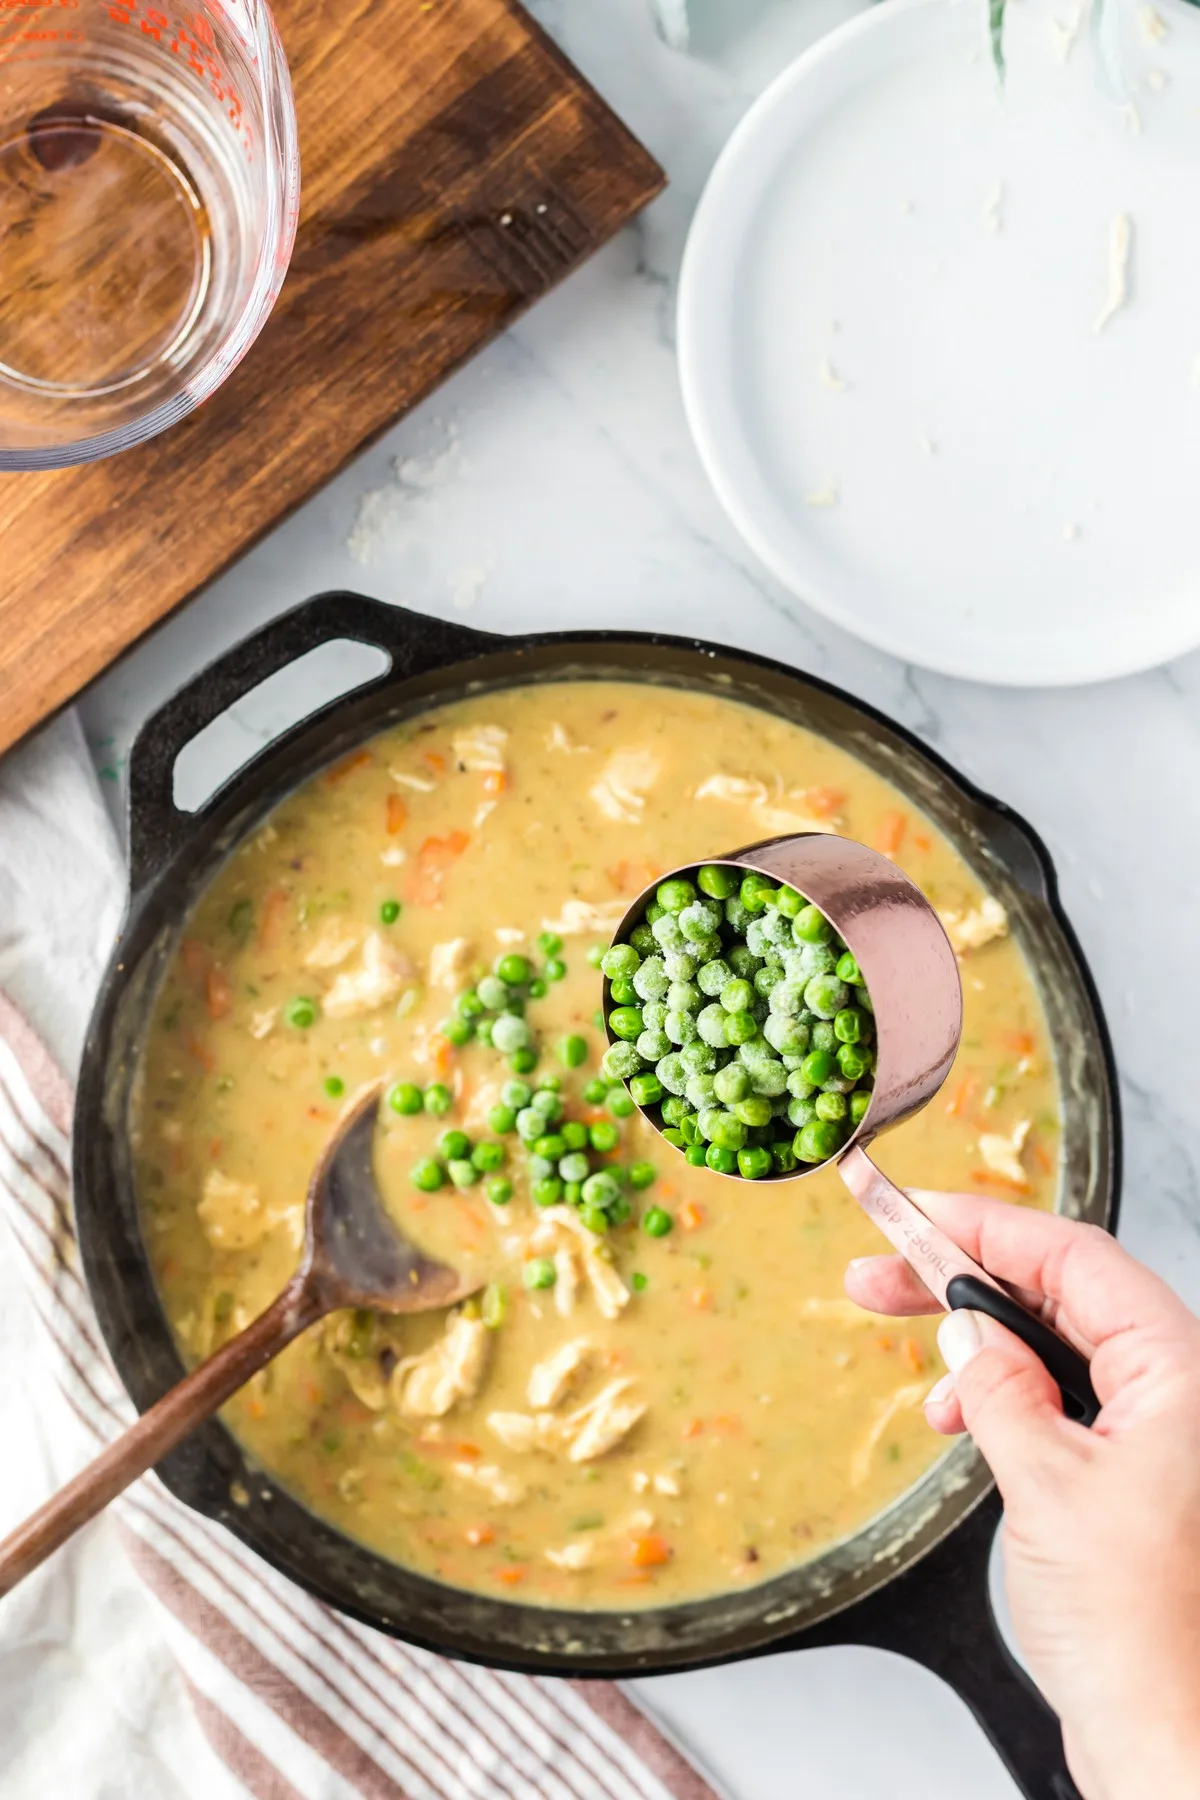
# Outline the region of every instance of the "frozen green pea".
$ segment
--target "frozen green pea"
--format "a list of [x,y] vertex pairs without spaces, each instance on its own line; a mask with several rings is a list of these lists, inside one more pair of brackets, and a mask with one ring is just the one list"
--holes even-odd
[[698,1129],[701,1137],[710,1142],[719,1122],[725,1115],[726,1109],[718,1105],[711,1105],[701,1110],[698,1115]]
[[704,1167],[707,1163],[707,1152],[708,1146],[701,1142],[688,1145],[684,1153],[686,1163],[693,1167]]
[[736,1047],[753,1040],[759,1035],[759,1025],[754,1013],[749,1010],[727,1014],[726,1031],[729,1044]]
[[808,1050],[810,1037],[809,1028],[798,1019],[772,1013],[763,1025],[763,1033],[768,1043],[782,1055],[801,1056]]
[[734,895],[725,901],[725,918],[727,927],[739,936],[743,934],[752,916],[741,900],[740,895]]
[[720,989],[719,1000],[723,1009],[731,1013],[743,1011],[752,1006],[755,996],[755,991],[751,983],[745,979],[733,977]]
[[679,1094],[672,1092],[664,1100],[662,1104],[662,1118],[665,1125],[677,1126],[683,1117],[687,1116],[689,1109],[686,1100]]
[[718,1052],[698,1037],[682,1047],[680,1052],[681,1060],[690,1075],[712,1073],[718,1066]]
[[744,942],[736,942],[725,951],[725,959],[733,977],[739,977],[753,981],[754,976],[761,965],[759,960]]
[[488,973],[479,980],[475,991],[478,999],[487,1010],[500,1011],[509,1001],[509,990],[507,984],[496,975]]
[[798,1163],[791,1140],[776,1140],[771,1143],[770,1152],[775,1172],[779,1174],[791,1174],[797,1169]]
[[639,1007],[618,1007],[609,1013],[607,1022],[610,1030],[619,1038],[631,1041],[635,1041],[643,1029],[643,1019]]
[[436,1192],[443,1184],[445,1178],[442,1166],[435,1158],[424,1158],[414,1165],[410,1172],[410,1180],[421,1192]]
[[658,955],[647,957],[641,964],[631,980],[637,996],[643,1000],[664,1000],[671,984],[663,958]]
[[814,1018],[810,1028],[811,1048],[836,1054],[837,1044],[836,1035],[833,1029],[832,1021]]
[[475,1034],[475,1026],[471,1021],[458,1016],[452,1016],[442,1022],[439,1028],[442,1035],[454,1046],[461,1047],[470,1041]]
[[855,957],[848,949],[837,959],[836,972],[841,980],[850,986],[859,986],[863,984],[863,978]]
[[556,982],[564,979],[567,973],[567,965],[560,957],[547,959],[543,967],[543,975],[546,982]]
[[552,1085],[549,1081],[543,1081],[532,1097],[530,1105],[549,1123],[555,1123],[563,1116],[564,1106],[559,1094],[557,1082]]
[[728,962],[721,958],[716,958],[703,964],[698,970],[696,976],[696,983],[702,993],[711,998],[717,998],[726,984],[733,979],[733,973]]
[[834,937],[834,928],[819,908],[810,904],[803,906],[793,919],[791,928],[796,942],[828,943]]
[[620,1185],[615,1175],[610,1170],[599,1170],[589,1175],[583,1183],[583,1198],[587,1204],[599,1207],[610,1207],[620,1196]]
[[688,943],[702,943],[711,939],[719,930],[722,918],[722,909],[714,903],[698,900],[685,908],[677,915],[680,928]]
[[805,1006],[819,1018],[832,1021],[838,1011],[844,1007],[848,996],[848,988],[834,975],[816,975],[808,983],[804,992]]
[[665,1022],[669,1008],[664,1001],[649,1001],[643,1003],[642,1007],[644,1028],[657,1030],[665,1028]]
[[582,1183],[587,1179],[590,1172],[590,1164],[587,1155],[581,1151],[571,1151],[559,1160],[557,1172],[565,1183],[577,1182]]
[[665,1031],[643,1029],[636,1040],[636,1047],[640,1056],[647,1062],[654,1063],[666,1058],[672,1049],[672,1040]]
[[524,1265],[522,1276],[524,1286],[531,1291],[547,1290],[555,1286],[557,1271],[554,1261],[547,1257],[538,1257],[530,1260]]
[[696,973],[698,965],[697,958],[688,951],[668,951],[663,953],[664,966],[672,984],[691,982]]
[[817,1118],[827,1121],[840,1122],[847,1118],[849,1110],[846,1096],[840,1093],[821,1091],[813,1102]]
[[506,1176],[496,1175],[486,1179],[483,1185],[485,1196],[492,1204],[502,1206],[506,1205],[511,1201],[513,1193],[513,1184]]
[[712,1079],[713,1091],[717,1099],[727,1105],[733,1105],[745,1098],[751,1092],[751,1079],[745,1065],[740,1062],[732,1062],[716,1072]]
[[569,1034],[560,1041],[559,1056],[564,1066],[572,1069],[580,1067],[587,1060],[588,1048],[587,1041],[579,1034]]
[[666,1035],[672,1044],[679,1046],[690,1044],[698,1035],[697,1017],[689,1011],[668,1011],[665,1017],[663,1027]]
[[480,1172],[470,1158],[457,1158],[449,1161],[447,1165],[448,1174],[455,1187],[462,1189],[469,1187],[479,1180]]
[[776,905],[780,914],[789,920],[796,917],[803,908],[805,902],[803,897],[794,889],[786,885],[780,887],[776,899]]
[[707,896],[719,900],[725,900],[737,891],[739,879],[736,870],[727,865],[710,864],[700,867],[697,877],[697,885],[701,892]]
[[470,1159],[481,1173],[490,1173],[503,1167],[507,1153],[504,1146],[497,1142],[485,1140],[474,1146],[470,1154]]
[[781,1095],[786,1091],[787,1072],[779,1060],[773,1058],[755,1064],[750,1070],[751,1085],[753,1093],[771,1098]]
[[600,966],[604,975],[611,979],[620,976],[631,977],[640,965],[641,959],[638,952],[631,944],[619,943],[611,946],[602,956]]
[[691,881],[683,877],[675,877],[666,880],[659,884],[656,894],[657,903],[663,907],[665,913],[678,914],[696,900],[696,888]]
[[772,1172],[772,1153],[766,1146],[749,1146],[739,1151],[737,1155],[738,1170],[743,1179],[754,1180],[762,1179]]
[[646,1071],[631,1078],[629,1085],[630,1094],[637,1104],[644,1107],[656,1105],[663,1097],[664,1091],[663,1085],[653,1071]]
[[868,1021],[867,1016],[856,1006],[845,1006],[834,1015],[833,1022],[835,1035],[841,1044],[855,1045],[862,1041]]
[[453,1096],[449,1088],[440,1083],[434,1083],[425,1088],[423,1098],[424,1110],[431,1115],[441,1116],[449,1112],[453,1105]]
[[618,1127],[610,1121],[600,1120],[589,1126],[589,1141],[593,1149],[600,1154],[608,1154],[616,1150],[620,1141],[620,1133]]
[[729,1043],[727,1024],[728,1015],[720,1003],[710,1003],[699,1012],[696,1022],[699,1036],[705,1044],[712,1048],[726,1048]]
[[836,1054],[839,1070],[843,1077],[855,1082],[870,1071],[870,1056],[857,1044],[841,1043],[837,1049]]
[[751,1093],[736,1103],[733,1108],[736,1117],[747,1127],[760,1128],[768,1125],[773,1115],[771,1100],[765,1096]]
[[610,1090],[607,1099],[607,1106],[614,1119],[630,1117],[635,1110],[634,1104],[627,1090],[622,1086]]
[[798,1130],[811,1122],[817,1117],[815,1101],[811,1098],[795,1098],[790,1101],[786,1115],[791,1125]]
[[687,980],[673,980],[667,993],[666,1002],[669,1011],[695,1012],[699,1010],[702,1000],[701,990],[694,982]]
[[437,1141],[437,1147],[440,1155],[448,1161],[469,1157],[472,1145],[469,1138],[463,1131],[452,1129],[441,1134]]
[[794,1097],[801,1098],[809,1098],[816,1090],[815,1085],[806,1080],[803,1070],[803,1059],[801,1059],[801,1066],[789,1073],[787,1083],[787,1092]]
[[642,1219],[642,1228],[650,1237],[661,1238],[669,1234],[673,1227],[673,1217],[663,1208],[655,1206],[647,1209]]
[[530,1046],[532,1035],[530,1028],[524,1019],[509,1013],[504,1013],[494,1021],[492,1029],[492,1040],[494,1047],[505,1055],[526,1049]]
[[682,1150],[686,1148],[686,1139],[682,1131],[675,1127],[667,1127],[662,1130],[661,1135],[664,1141],[670,1144],[675,1148]]
[[760,914],[765,910],[770,896],[774,894],[774,884],[760,874],[752,871],[743,878],[739,892],[740,900],[747,913],[753,916]]
[[806,1056],[799,1072],[804,1080],[813,1088],[819,1088],[825,1080],[832,1076],[837,1066],[835,1056],[828,1050],[814,1049]]
[[733,1150],[711,1142],[707,1148],[705,1160],[708,1167],[722,1174],[731,1175],[737,1172],[737,1153]]
[[390,1108],[401,1116],[414,1116],[422,1111],[424,1102],[421,1090],[412,1082],[398,1082],[389,1089],[387,1095],[387,1102]]
[[864,1119],[870,1105],[871,1095],[870,1091],[858,1090],[849,1095],[849,1116],[851,1125],[856,1128]]
[[656,1064],[655,1073],[670,1098],[682,1096],[687,1085],[687,1073],[680,1055],[670,1052],[661,1057]]
[[793,1141],[793,1148],[800,1161],[809,1164],[825,1162],[839,1150],[844,1140],[844,1131],[842,1126],[832,1121],[815,1119],[798,1130]]
[[685,1096],[689,1106],[697,1113],[714,1104],[716,1096],[714,1075],[703,1073],[691,1075],[687,1083]]
[[660,952],[682,952],[688,948],[675,914],[664,912],[653,922],[652,931]]
[[625,977],[617,977],[610,983],[610,996],[614,1006],[629,1005],[636,1005],[640,1003],[641,997],[633,981]]
[[752,978],[752,984],[757,995],[768,1000],[773,989],[784,979],[785,973],[782,962],[772,959],[761,964],[756,970]]
[[530,1105],[533,1097],[533,1090],[526,1082],[519,1080],[511,1080],[504,1083],[500,1092],[501,1103],[513,1109],[515,1113]]

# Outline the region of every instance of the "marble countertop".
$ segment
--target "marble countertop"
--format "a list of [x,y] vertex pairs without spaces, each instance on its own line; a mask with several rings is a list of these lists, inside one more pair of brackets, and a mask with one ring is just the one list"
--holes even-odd
[[[790,56],[861,8],[852,0],[699,0],[726,17],[708,57],[683,57],[658,42],[644,0],[538,0],[531,9],[666,166],[671,185],[644,217],[93,688],[81,705],[86,732],[117,811],[129,743],[142,719],[190,673],[266,618],[319,590],[344,586],[504,632],[583,626],[649,627],[736,642],[837,682],[900,719],[982,786],[1016,806],[1044,836],[1057,862],[1065,902],[1095,973],[1117,1044],[1128,1138],[1122,1239],[1200,1307],[1200,1133],[1192,1116],[1195,1055],[1188,1019],[1200,1005],[1200,969],[1188,949],[1200,808],[1200,653],[1138,678],[1082,690],[1010,692],[938,678],[866,648],[807,610],[767,575],[736,537],[710,491],[686,433],[672,352],[674,290],[687,224],[715,155],[757,90]],[[865,1800],[885,1789],[898,1800],[1011,1800],[1016,1791],[964,1709],[921,1670],[892,1661],[883,1680],[870,1652],[818,1651],[642,1685],[646,1697],[739,1800]],[[206,777],[213,783],[273,732],[361,674],[359,655],[334,653],[230,714],[206,745]],[[1163,997],[1134,952],[1143,932],[1172,983]],[[1178,927],[1184,943],[1168,957],[1157,939]]]

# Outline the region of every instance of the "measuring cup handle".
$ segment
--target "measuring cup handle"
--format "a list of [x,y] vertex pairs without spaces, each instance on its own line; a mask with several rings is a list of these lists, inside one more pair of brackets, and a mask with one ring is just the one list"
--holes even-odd
[[[387,652],[390,666],[380,675],[358,687],[354,697],[361,700],[384,685],[420,675],[475,655],[501,641],[494,635],[347,592],[331,592],[313,597],[254,632],[199,672],[146,721],[135,740],[129,759],[128,818],[131,891],[134,897],[151,884],[191,837],[197,819],[204,816],[228,791],[228,782],[194,814],[179,809],[174,800],[174,771],[179,754],[197,734],[265,680],[324,644],[347,638]],[[323,707],[275,738],[232,778],[239,781],[259,757],[277,753],[281,745],[328,709]],[[344,704],[343,695],[328,706]]]
[[1006,1293],[970,1275],[957,1275],[947,1284],[947,1300],[951,1310],[968,1309],[982,1313],[1002,1324],[1025,1344],[1040,1360],[1060,1388],[1066,1416],[1088,1427],[1094,1424],[1100,1410],[1100,1402],[1095,1392],[1087,1362],[1048,1326]]

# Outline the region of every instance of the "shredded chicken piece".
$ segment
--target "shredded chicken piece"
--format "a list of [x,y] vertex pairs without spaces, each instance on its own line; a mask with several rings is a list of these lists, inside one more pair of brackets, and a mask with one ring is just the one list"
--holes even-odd
[[554,1291],[555,1310],[563,1317],[570,1317],[574,1311],[578,1295],[579,1275],[577,1259],[571,1250],[563,1247],[556,1251],[553,1258],[556,1271],[556,1281]]
[[989,895],[984,898],[978,907],[962,910],[939,911],[939,915],[955,953],[960,956],[1005,936],[1008,931],[1008,919],[1006,911],[999,901]]
[[253,1013],[249,1029],[251,1036],[257,1040],[261,1040],[268,1036],[275,1026],[278,1016],[278,1008],[270,1008]]
[[562,1436],[562,1422],[549,1413],[536,1414],[497,1411],[488,1414],[486,1421],[489,1430],[505,1448],[522,1454],[537,1449],[553,1450]]
[[589,795],[604,815],[613,821],[629,825],[638,825],[642,819],[647,791],[654,786],[661,770],[661,761],[647,746],[629,746],[613,752],[601,773],[589,790]]
[[436,785],[435,781],[431,778],[392,767],[389,771],[390,778],[399,785],[406,787],[413,791],[425,793],[433,791]]
[[634,1532],[645,1532],[654,1529],[656,1522],[656,1515],[648,1509],[637,1509],[630,1514],[623,1529]]
[[923,1403],[929,1388],[928,1380],[900,1386],[892,1395],[879,1402],[875,1418],[865,1438],[856,1450],[851,1462],[850,1475],[851,1486],[859,1486],[867,1479],[874,1454],[885,1432],[898,1413]]
[[574,898],[564,901],[560,916],[556,919],[544,919],[541,926],[545,930],[563,936],[581,935],[586,933],[611,934],[624,916],[628,904],[623,899],[597,904]]
[[451,987],[458,986],[472,947],[470,941],[464,936],[433,945],[430,953],[429,970],[429,980],[432,985]]
[[675,1475],[665,1472],[657,1472],[653,1478],[653,1486],[655,1492],[666,1497],[679,1498],[682,1494],[682,1485]]
[[553,722],[545,739],[547,749],[567,754],[580,753],[590,753],[590,746],[574,742],[566,728],[560,722]]
[[1023,1186],[1027,1181],[1026,1172],[1021,1161],[1021,1153],[1031,1128],[1031,1120],[1025,1119],[1017,1124],[1010,1138],[999,1134],[981,1134],[979,1141],[980,1154],[986,1166],[1007,1181]]
[[470,770],[479,772],[502,771],[505,767],[503,748],[509,735],[506,729],[497,725],[481,725],[472,729],[454,734],[451,741],[453,754],[456,761]]
[[631,1485],[635,1493],[640,1494],[647,1492],[651,1486],[651,1476],[644,1470],[633,1471],[631,1478]]
[[324,998],[323,1009],[328,1017],[347,1017],[375,1010],[397,998],[413,972],[412,965],[404,955],[391,947],[379,933],[371,932],[364,941],[360,967],[340,972]]
[[568,1460],[578,1463],[593,1460],[605,1454],[623,1440],[647,1411],[646,1403],[625,1398],[634,1382],[632,1377],[622,1377],[613,1381],[594,1398],[564,1421],[564,1427],[571,1439],[567,1454]]
[[555,1408],[560,1404],[591,1358],[592,1346],[587,1339],[579,1338],[566,1342],[533,1366],[527,1384],[527,1397],[529,1405],[540,1411]]
[[595,1554],[594,1542],[586,1540],[577,1540],[557,1549],[553,1548],[544,1551],[545,1558],[555,1567],[566,1571],[578,1572],[590,1567],[594,1560]]
[[409,1416],[435,1418],[444,1416],[458,1400],[474,1397],[481,1384],[488,1356],[490,1333],[482,1321],[469,1319],[462,1314],[452,1314],[448,1319],[444,1336],[421,1355],[403,1359],[392,1374],[392,1392],[400,1412]]
[[242,1250],[258,1242],[276,1221],[264,1206],[257,1186],[230,1178],[214,1168],[206,1176],[202,1197],[197,1206],[197,1214],[209,1243],[219,1250]]
[[495,927],[494,934],[496,940],[504,946],[515,946],[525,941],[527,935],[525,931],[519,928],[511,927]]
[[[704,780],[694,792],[695,800],[712,799],[746,808],[752,815],[757,830],[764,836],[809,832],[831,833],[834,827],[830,817],[819,818],[801,805],[784,807],[772,801],[771,791],[763,780],[715,772]],[[787,798],[803,801],[802,790]]]
[[361,940],[361,932],[357,927],[338,917],[331,917],[325,921],[314,942],[304,955],[303,961],[306,968],[327,969],[339,967],[355,951]]
[[530,1240],[533,1248],[550,1247],[546,1241],[545,1228],[552,1225],[560,1227],[577,1239],[582,1249],[583,1267],[598,1307],[605,1318],[615,1319],[629,1302],[630,1291],[608,1258],[606,1249],[586,1227],[571,1208],[562,1205],[546,1209],[538,1229]]
[[462,1461],[451,1464],[452,1471],[458,1478],[481,1490],[498,1505],[513,1506],[520,1504],[526,1496],[527,1484],[517,1475],[503,1469],[498,1465]]
[[[1094,321],[1093,329],[1096,334],[1102,333],[1113,318],[1127,304],[1129,283],[1129,269],[1133,239],[1132,227],[1129,215],[1119,212],[1110,220],[1108,266],[1108,289],[1104,305]],[[1131,108],[1132,117],[1137,120],[1136,108]]]
[[380,863],[387,867],[400,867],[407,861],[407,852],[401,845],[390,845],[380,853]]

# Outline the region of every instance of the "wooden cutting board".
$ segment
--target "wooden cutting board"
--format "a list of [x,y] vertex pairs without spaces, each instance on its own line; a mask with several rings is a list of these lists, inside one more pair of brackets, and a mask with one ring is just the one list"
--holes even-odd
[[274,313],[240,367],[209,402],[182,424],[132,452],[81,469],[0,477],[0,752],[70,699],[137,639],[240,555],[462,362],[613,234],[664,185],[662,171],[514,0],[279,0],[274,7],[295,83],[303,179],[301,215],[293,261]]

